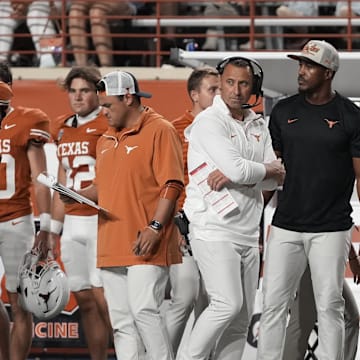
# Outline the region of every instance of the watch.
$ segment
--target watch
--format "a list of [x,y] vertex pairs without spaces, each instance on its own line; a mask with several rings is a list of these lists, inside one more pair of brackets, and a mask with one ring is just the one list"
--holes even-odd
[[152,220],[149,225],[149,227],[150,227],[155,230],[158,231],[160,231],[163,227],[163,226],[160,222],[156,220]]

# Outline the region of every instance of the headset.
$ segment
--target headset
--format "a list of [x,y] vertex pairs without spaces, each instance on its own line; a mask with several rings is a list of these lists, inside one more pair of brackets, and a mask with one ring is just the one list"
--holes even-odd
[[229,64],[235,63],[238,61],[242,61],[246,63],[250,68],[253,75],[253,85],[252,89],[251,94],[255,95],[255,102],[252,104],[243,104],[241,108],[246,109],[251,108],[259,105],[259,98],[263,96],[262,86],[263,80],[264,74],[263,76],[263,71],[259,63],[255,60],[243,57],[237,56],[232,57],[228,57],[224,59],[217,64],[216,68],[220,75],[222,75],[226,66]]

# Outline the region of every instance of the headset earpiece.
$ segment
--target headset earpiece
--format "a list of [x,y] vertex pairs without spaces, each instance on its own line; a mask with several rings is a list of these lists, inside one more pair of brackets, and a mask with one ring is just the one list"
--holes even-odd
[[225,67],[230,63],[232,63],[237,60],[241,60],[247,63],[251,69],[252,70],[253,78],[253,83],[252,94],[257,95],[255,96],[259,97],[263,95],[262,89],[263,77],[263,71],[261,67],[258,62],[252,59],[247,58],[243,57],[236,56],[234,57],[229,57],[224,59],[217,64],[216,68],[220,75],[223,73]]

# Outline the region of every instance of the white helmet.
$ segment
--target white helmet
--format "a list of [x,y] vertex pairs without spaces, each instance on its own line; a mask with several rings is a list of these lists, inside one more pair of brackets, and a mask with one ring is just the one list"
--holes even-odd
[[32,313],[38,318],[43,320],[52,318],[58,315],[64,309],[68,302],[70,296],[70,292],[67,277],[61,269],[59,265],[55,260],[48,258],[43,261],[39,261],[39,254],[33,251],[25,254],[22,263],[19,268],[18,277],[18,289],[20,304],[24,309]]

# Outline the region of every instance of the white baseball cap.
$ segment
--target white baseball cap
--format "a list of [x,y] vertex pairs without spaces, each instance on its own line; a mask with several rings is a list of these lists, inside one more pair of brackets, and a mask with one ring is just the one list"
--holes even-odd
[[150,98],[153,96],[149,93],[143,92],[139,90],[139,86],[137,81],[135,77],[131,73],[122,71],[115,71],[107,74],[99,81],[98,86],[99,91],[104,91],[107,96],[115,96],[124,95],[128,93],[137,95],[137,96],[146,98]]
[[300,54],[292,54],[286,55],[290,58],[296,60],[309,60],[322,66],[333,71],[337,71],[339,67],[339,55],[337,50],[329,43],[325,41],[321,40],[311,40],[305,44]]

